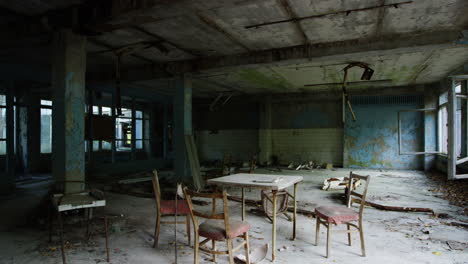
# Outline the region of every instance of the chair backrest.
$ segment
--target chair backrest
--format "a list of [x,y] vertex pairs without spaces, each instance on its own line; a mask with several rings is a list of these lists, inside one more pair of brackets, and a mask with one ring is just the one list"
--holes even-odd
[[153,175],[152,177],[153,189],[156,202],[157,210],[160,210],[161,195],[159,182],[157,169],[152,171]]
[[[203,193],[197,192],[190,190],[186,187],[184,189],[185,200],[186,198],[188,205],[190,209],[192,219],[196,233],[198,233],[199,224],[198,223],[198,217],[209,219],[224,220],[225,227],[226,233],[226,238],[230,232],[229,231],[229,224],[228,207],[227,192],[223,191],[222,193],[218,192],[212,193]],[[212,199],[212,206],[211,215],[194,209],[192,201],[193,197],[206,198]],[[218,199],[222,200],[223,204],[223,213],[216,213],[216,200]]]
[[[368,187],[370,179],[370,176],[363,176],[355,174],[352,173],[354,172],[350,172],[349,183],[349,185],[347,189],[347,206],[351,208],[353,201],[353,197],[357,197],[356,199],[360,204],[359,213],[361,219],[362,215],[365,204]],[[364,188],[362,192],[363,193],[360,193],[356,192],[357,186],[356,186],[358,181],[365,181]]]
[[256,165],[257,159],[256,155],[254,155],[251,160],[250,164],[249,173],[254,173]]

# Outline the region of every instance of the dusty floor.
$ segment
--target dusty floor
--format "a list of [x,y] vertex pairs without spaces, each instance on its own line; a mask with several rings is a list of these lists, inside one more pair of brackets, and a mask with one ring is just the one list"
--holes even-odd
[[[277,251],[277,263],[448,263],[455,264],[468,263],[468,230],[460,227],[446,225],[452,221],[467,222],[468,218],[463,215],[463,208],[452,205],[441,197],[440,193],[434,191],[436,184],[420,172],[408,171],[380,171],[360,170],[359,174],[372,176],[369,192],[369,200],[386,205],[425,207],[433,208],[436,212],[450,214],[448,219],[440,219],[424,213],[406,213],[381,211],[367,207],[364,212],[364,221],[367,257],[361,257],[358,237],[353,237],[353,247],[347,246],[346,234],[334,234],[330,259],[324,258],[326,236],[322,229],[321,239],[318,246],[314,246],[315,220],[301,215],[298,219],[298,235],[295,241],[290,240],[293,225],[282,216],[278,222],[278,232]],[[174,263],[174,233],[171,225],[163,225],[158,249],[152,249],[155,211],[153,199],[108,193],[108,206],[103,210],[96,211],[96,215],[105,213],[117,215],[110,228],[111,263]],[[40,217],[26,223],[17,219],[30,220],[31,209],[37,206],[45,192],[46,183],[36,183],[28,186],[22,186],[15,195],[2,198],[0,209],[3,213],[0,222],[0,263],[61,263],[57,234],[52,243],[48,243],[48,236]],[[66,254],[70,263],[96,263],[105,262],[105,244],[102,234],[102,221],[96,219],[93,223],[94,234],[88,242],[84,238],[85,228],[80,223],[67,225],[65,237],[68,242]],[[350,170],[338,169],[333,171],[329,170],[301,171],[284,171],[280,174],[292,174],[304,176],[304,182],[300,185],[298,199],[304,209],[312,210],[318,204],[335,204],[340,202],[341,191],[332,192],[322,191],[320,188],[325,178],[346,176]],[[271,226],[265,218],[248,212],[247,219],[252,224],[251,239],[251,248],[271,241]],[[186,245],[185,227],[181,224],[178,228],[178,263],[193,263],[193,249]],[[240,203],[230,202],[230,213],[232,217],[240,217]],[[247,193],[248,198],[259,199],[259,191],[253,190]],[[208,256],[202,255],[201,263],[211,263]],[[40,222],[43,228],[31,227],[32,223]],[[262,263],[270,263],[270,251],[267,257]],[[227,263],[226,258],[220,258],[217,263]],[[238,190],[232,189],[229,194],[238,194]],[[12,210],[17,206],[21,210]]]

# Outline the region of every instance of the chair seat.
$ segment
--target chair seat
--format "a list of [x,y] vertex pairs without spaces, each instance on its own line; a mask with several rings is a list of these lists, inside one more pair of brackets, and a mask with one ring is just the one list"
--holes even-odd
[[[161,207],[160,210],[161,214],[165,214],[172,215],[176,213],[176,211],[175,200],[162,200],[160,203]],[[180,215],[189,215],[190,213],[190,209],[186,200],[178,200],[177,203],[177,214]]]
[[[213,240],[225,240],[226,238],[225,224],[224,220],[215,220],[211,219],[206,221],[199,226],[199,235]],[[237,237],[246,232],[250,231],[250,225],[248,222],[236,220],[230,220],[230,232],[229,237],[232,238]]]
[[324,219],[329,223],[339,224],[357,220],[359,219],[359,214],[353,210],[349,208],[341,206],[320,206],[315,209],[315,214],[316,212],[317,217]]

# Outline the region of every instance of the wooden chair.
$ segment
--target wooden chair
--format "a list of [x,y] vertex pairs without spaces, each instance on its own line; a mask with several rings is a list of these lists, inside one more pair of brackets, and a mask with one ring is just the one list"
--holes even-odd
[[246,170],[238,168],[234,173],[248,173],[250,174],[255,172],[257,159],[254,155],[250,161],[249,168],[250,169]]
[[[216,262],[216,255],[226,254],[229,255],[229,263],[234,264],[234,252],[238,251],[242,246],[245,249],[246,263],[250,264],[249,255],[249,247],[248,232],[250,229],[250,224],[244,221],[236,220],[229,220],[228,209],[227,195],[226,191],[215,193],[198,193],[184,188],[184,193],[188,202],[195,231],[194,250],[194,264],[199,264],[199,250],[213,255],[213,261]],[[211,198],[213,205],[211,214],[207,214],[193,209],[192,197]],[[216,241],[227,241],[227,251],[220,251],[216,249]],[[223,213],[216,214],[216,199],[222,199],[223,203]],[[233,246],[233,242],[236,237],[241,237],[245,240],[234,248]],[[210,249],[204,245],[211,240],[212,242],[212,248]],[[198,217],[208,219],[199,225]],[[200,243],[200,236],[207,238]]]
[[161,217],[167,217],[171,216],[174,217],[176,213],[176,200],[161,200],[161,194],[157,170],[153,170],[153,176],[152,180],[154,193],[156,202],[157,216],[155,228],[154,238],[154,242],[153,246],[155,249],[158,245],[159,236],[160,228],[160,224],[186,224],[187,233],[188,237],[188,244],[190,245],[191,238],[190,223],[190,210],[188,204],[186,200],[177,200],[177,215],[185,216],[186,217],[185,221],[161,221]]
[[[370,177],[371,176],[361,176],[350,172],[349,185],[347,186],[354,186],[355,181],[361,180],[366,182],[362,194],[355,192],[353,188],[347,188],[346,198],[347,196],[347,207],[341,206],[323,206],[315,208],[316,218],[316,232],[315,245],[317,246],[319,237],[320,225],[327,227],[327,236],[326,257],[330,257],[330,248],[332,225],[347,224],[347,230],[339,230],[334,232],[344,232],[348,234],[348,242],[351,247],[351,232],[359,232],[360,236],[362,255],[364,257],[366,256],[363,229],[362,218]],[[353,196],[360,198],[353,200],[358,200],[360,204],[359,213],[350,208],[352,206]],[[357,230],[350,230],[352,226]],[[351,223],[357,220],[357,224]]]

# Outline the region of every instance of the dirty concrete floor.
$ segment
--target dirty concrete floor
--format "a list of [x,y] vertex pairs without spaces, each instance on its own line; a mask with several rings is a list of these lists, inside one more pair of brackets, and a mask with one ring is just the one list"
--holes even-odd
[[[369,189],[369,200],[382,204],[398,206],[427,207],[433,208],[436,212],[450,214],[448,219],[434,218],[425,213],[388,212],[366,207],[364,214],[364,221],[367,257],[360,257],[359,236],[353,236],[353,246],[348,247],[346,234],[334,233],[331,245],[331,256],[328,260],[324,257],[326,236],[322,227],[318,246],[314,246],[315,228],[315,220],[301,215],[298,218],[298,235],[295,241],[290,240],[292,233],[292,223],[281,216],[278,221],[277,259],[275,263],[443,263],[457,264],[468,263],[468,229],[444,224],[455,221],[463,222],[468,220],[462,213],[463,208],[457,207],[438,197],[438,193],[432,191],[435,183],[427,179],[423,172],[409,171],[396,171],[354,170],[359,174],[372,176]],[[111,225],[110,230],[111,263],[174,263],[174,233],[172,225],[162,225],[159,249],[152,249],[155,214],[155,207],[153,199],[107,193],[108,205],[104,210],[96,210],[96,216],[103,213],[118,215]],[[48,243],[47,230],[22,225],[20,220],[10,221],[16,217],[27,218],[28,213],[12,213],[16,203],[25,211],[38,205],[41,186],[36,186],[32,189],[20,190],[21,195],[8,197],[0,202],[0,209],[3,213],[0,232],[0,263],[61,263],[58,236],[54,234],[54,242]],[[94,232],[89,241],[84,240],[85,226],[78,224],[67,225],[65,236],[68,248],[66,252],[69,263],[105,263],[105,244],[102,234],[102,221],[96,218],[92,225]],[[321,185],[326,178],[347,176],[350,171],[346,169],[333,170],[295,171],[283,170],[280,174],[304,176],[304,182],[299,186],[298,198],[301,207],[312,211],[316,205],[336,204],[341,202],[342,191],[321,191]],[[247,207],[247,219],[252,225],[250,241],[252,248],[271,241],[271,226],[265,218],[249,212],[252,207]],[[178,263],[193,263],[193,249],[188,247],[184,225],[179,225],[177,230],[178,252]],[[230,202],[230,215],[234,218],[240,218],[240,203]],[[247,198],[259,199],[260,195],[256,189],[246,192]],[[210,263],[210,257],[202,254],[200,263]],[[270,263],[271,251],[262,263]],[[217,263],[227,263],[227,258],[220,257]],[[238,195],[240,190],[231,189],[229,194]],[[258,173],[275,173],[265,170],[257,170]]]

